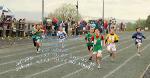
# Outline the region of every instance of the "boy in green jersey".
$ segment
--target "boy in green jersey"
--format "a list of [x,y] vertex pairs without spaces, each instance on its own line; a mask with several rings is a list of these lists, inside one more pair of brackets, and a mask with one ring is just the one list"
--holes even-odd
[[93,44],[91,40],[91,36],[92,37],[94,32],[94,28],[90,28],[90,32],[87,33],[85,38],[87,47],[89,52],[89,56],[90,56],[89,60],[92,60],[92,50]]
[[102,42],[104,39],[105,38],[101,35],[99,30],[97,29],[96,28],[94,34],[91,39],[94,43],[93,46],[93,56],[95,60],[97,65],[98,65],[98,68],[102,68],[100,67],[100,63],[102,58]]
[[37,25],[37,27],[33,30],[35,31],[31,33],[33,34],[35,34],[31,37],[35,39],[35,45],[37,49],[37,53],[41,52],[40,51],[40,47],[42,44],[41,40],[42,42],[42,33],[45,31],[43,30],[41,25]]

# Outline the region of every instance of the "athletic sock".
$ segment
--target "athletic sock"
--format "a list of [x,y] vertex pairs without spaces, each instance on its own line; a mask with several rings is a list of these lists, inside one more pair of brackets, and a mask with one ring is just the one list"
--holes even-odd
[[112,55],[112,53],[110,53],[110,58]]
[[37,50],[38,52],[38,47]]
[[98,63],[98,69],[102,68],[101,67],[100,63],[99,65]]
[[91,60],[92,60],[92,56],[88,59]]

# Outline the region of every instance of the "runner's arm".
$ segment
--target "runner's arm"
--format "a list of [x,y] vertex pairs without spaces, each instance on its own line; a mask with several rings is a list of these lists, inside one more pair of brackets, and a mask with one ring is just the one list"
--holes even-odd
[[105,44],[106,46],[105,41],[103,34],[101,37],[103,45],[105,46]]
[[86,33],[85,40],[87,44],[88,42],[88,38]]
[[136,38],[136,33],[132,35],[132,39]]
[[63,32],[66,39],[68,36],[66,32],[64,30]]
[[60,34],[59,36],[59,32],[58,30],[57,34],[56,34],[59,39]]
[[142,36],[145,40],[147,38],[142,34]]
[[91,40],[92,43],[94,40],[94,36],[92,36],[90,40]]
[[114,43],[117,43],[119,40],[119,36],[117,35],[115,35],[115,39]]
[[107,43],[108,39],[109,36],[107,34],[105,41],[105,45]]

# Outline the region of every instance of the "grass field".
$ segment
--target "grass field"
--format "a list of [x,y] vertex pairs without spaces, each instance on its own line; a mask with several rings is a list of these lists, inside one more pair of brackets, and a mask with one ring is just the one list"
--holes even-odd
[[105,49],[105,46],[103,50],[102,69],[97,69],[97,67],[94,62],[90,61],[88,61],[88,52],[84,42],[83,37],[79,39],[79,38],[67,40],[65,42],[65,48],[64,52],[59,52],[60,50],[57,42],[53,42],[48,40],[44,40],[42,49],[43,51],[39,54],[35,54],[36,51],[33,45],[26,45],[9,48],[4,48],[0,49],[0,78],[142,78],[143,73],[147,67],[150,63],[150,32],[144,32],[144,35],[148,38],[143,42],[142,51],[142,56],[140,57],[136,55],[136,48],[134,44],[134,42],[131,38],[132,34],[132,32],[126,32],[122,33],[119,33],[120,39],[117,49],[117,57],[115,61],[113,62],[110,60],[109,55]]

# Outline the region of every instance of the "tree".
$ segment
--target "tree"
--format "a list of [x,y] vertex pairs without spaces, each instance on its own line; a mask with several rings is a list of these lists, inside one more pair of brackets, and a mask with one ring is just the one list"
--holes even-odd
[[147,26],[150,30],[150,14],[147,18],[146,23],[146,28]]
[[134,30],[138,27],[141,27],[143,30],[145,26],[146,28],[146,20],[140,19],[138,20],[134,23],[129,22],[125,25],[127,25],[127,30]]
[[135,30],[136,26],[136,23],[127,22],[129,23],[126,24],[127,28],[128,31],[132,31]]
[[81,20],[81,16],[79,13],[77,17],[77,11],[76,6],[75,6],[71,4],[63,4],[60,8],[56,9],[53,13],[49,13],[48,17],[52,18],[55,17],[59,19],[59,20],[63,20],[63,21],[67,20],[71,20],[78,21],[80,18]]
[[139,27],[144,28],[146,25],[146,20],[140,19],[136,21],[136,26]]

